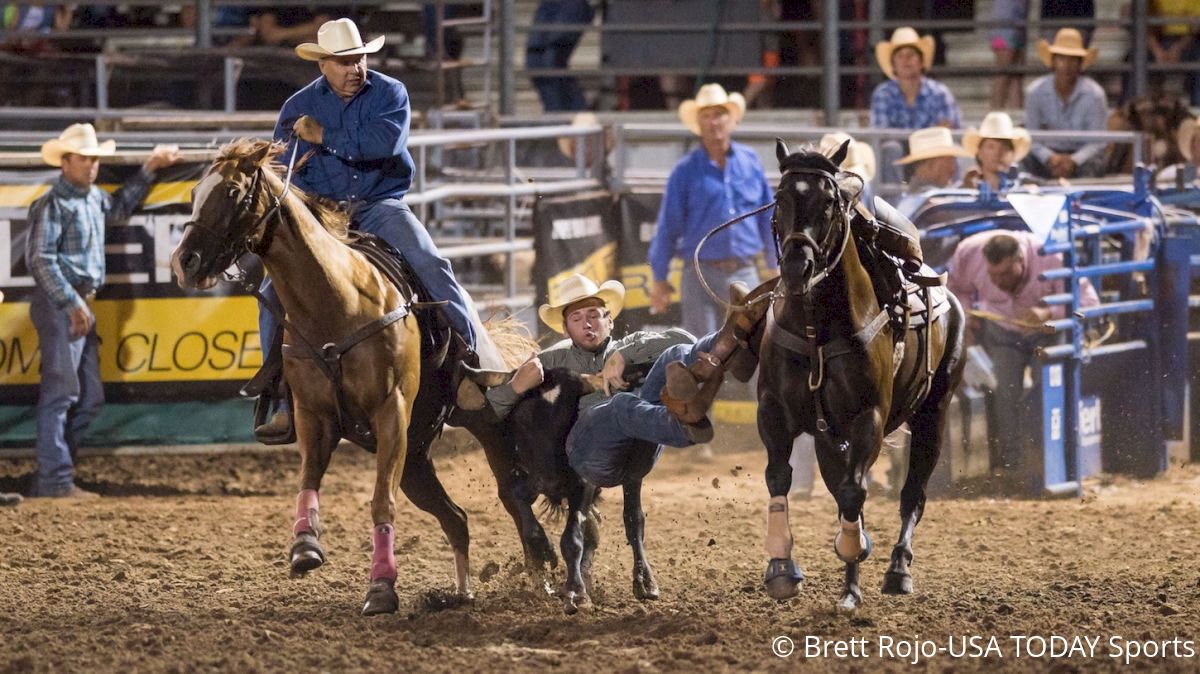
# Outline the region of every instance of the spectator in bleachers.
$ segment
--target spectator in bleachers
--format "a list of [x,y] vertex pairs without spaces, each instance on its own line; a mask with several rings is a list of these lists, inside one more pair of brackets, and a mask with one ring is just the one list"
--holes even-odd
[[1009,171],[1029,153],[1032,139],[1026,129],[1015,127],[1010,116],[1003,112],[990,112],[985,117],[978,130],[972,127],[965,132],[963,139],[963,149],[975,158],[977,165],[964,176],[963,187],[976,188],[986,183],[993,192],[1007,191],[1013,186]]
[[[41,33],[66,30],[70,24],[72,11],[69,6],[52,7],[21,3],[0,5],[0,29],[8,31],[35,31]],[[41,53],[53,50],[52,42],[36,38],[10,38],[0,42],[0,50],[27,53]]]
[[[870,126],[874,128],[917,129],[940,126],[956,129],[961,126],[961,113],[954,95],[944,84],[925,75],[934,61],[935,48],[932,36],[919,36],[911,27],[901,27],[894,32],[890,40],[878,43],[875,49],[878,64],[889,79],[876,87],[871,98]],[[881,158],[885,167],[885,181],[894,183],[898,177],[890,166],[906,151],[902,142],[891,140],[881,144]]]
[[228,44],[233,47],[262,46],[284,46],[293,47],[303,42],[315,40],[319,27],[331,19],[330,8],[322,6],[291,5],[293,6],[252,7],[245,9],[247,20],[254,34],[234,37]]
[[[582,32],[577,29],[560,29],[554,24],[590,24],[594,15],[593,9],[588,0],[542,0],[538,5],[533,18],[534,29],[526,37],[526,67],[532,71],[540,69],[562,69],[568,67],[570,59],[582,36]],[[545,112],[576,111],[585,109],[587,104],[583,91],[575,77],[561,75],[542,76],[530,73]]]
[[[1148,44],[1153,64],[1176,64],[1200,61],[1200,26],[1186,23],[1172,23],[1161,25],[1151,26],[1148,37]],[[1163,17],[1200,18],[1200,3],[1195,0],[1149,0],[1148,17]],[[1200,105],[1200,64],[1185,74],[1185,91],[1192,105]],[[1160,73],[1151,76],[1152,87],[1159,95],[1163,95],[1162,86],[1165,76]]]
[[1195,118],[1189,117],[1181,123],[1176,133],[1178,147],[1184,159],[1184,163],[1167,166],[1160,171],[1156,177],[1156,181],[1161,188],[1169,188],[1178,183],[1180,187],[1194,185],[1200,174],[1200,135],[1197,131],[1198,124]]
[[[1065,28],[1058,31],[1052,44],[1043,39],[1039,43],[1039,52],[1042,62],[1054,72],[1036,79],[1027,90],[1025,114],[1025,124],[1030,130],[1073,131],[1104,131],[1107,126],[1108,107],[1104,90],[1096,81],[1082,74],[1096,59],[1096,48],[1085,48],[1081,33],[1077,29]],[[1106,143],[1064,139],[1057,139],[1046,143],[1034,141],[1030,155],[1024,161],[1024,168],[1038,177],[1062,179],[1103,175]]]
[[[759,283],[757,255],[774,249],[769,211],[743,220],[710,238],[701,252],[699,270],[692,263],[699,241],[716,225],[774,200],[758,155],[750,147],[733,142],[730,135],[745,113],[745,101],[739,93],[729,94],[718,83],[701,86],[695,98],[682,102],[678,114],[685,127],[701,139],[701,146],[684,156],[676,165],[668,179],[648,255],[654,281],[651,291],[651,311],[659,314],[667,309],[674,289],[667,279],[672,258],[681,258],[684,264],[680,291],[683,327],[694,335],[714,333],[721,325],[725,309],[711,300],[701,285],[699,273],[717,293],[724,293],[736,281],[754,289]],[[778,266],[774,254],[767,254],[766,261],[771,268]]]
[[941,125],[915,131],[909,136],[908,143],[911,152],[894,163],[900,167],[910,167],[905,191],[897,205],[899,211],[910,218],[926,200],[928,191],[950,187],[954,182],[957,172],[957,159],[971,156],[966,150],[954,143],[950,130]]
[[96,498],[97,494],[82,489],[74,483],[74,460],[84,432],[104,403],[98,358],[99,341],[91,301],[105,281],[105,229],[108,224],[126,221],[148,193],[157,171],[178,161],[179,154],[176,146],[156,146],[141,169],[112,196],[95,185],[100,157],[114,154],[115,142],[98,143],[92,124],[74,124],[40,148],[43,162],[62,171],[47,193],[32,204],[28,217],[30,230],[24,257],[35,282],[29,312],[38,336],[41,361],[37,421],[35,497]]
[[[1019,25],[993,26],[991,30],[991,47],[993,51],[997,68],[1002,69],[1024,65],[1027,34],[1024,24],[1028,19],[1028,0],[994,0],[991,20],[1000,21],[1020,22]],[[1023,107],[1022,76],[1018,73],[1010,74],[1001,72],[993,79],[990,106],[993,110]]]
[[[1040,331],[1040,326],[1049,319],[1063,317],[1064,308],[1044,305],[1043,297],[1062,292],[1062,281],[1039,281],[1040,273],[1063,266],[1060,254],[1038,255],[1044,240],[1027,231],[988,231],[969,236],[959,243],[948,267],[948,287],[969,311],[965,345],[980,344],[991,358],[997,386],[993,394],[988,426],[991,445],[998,450],[992,465],[1018,471],[1022,468],[1022,434],[1016,431],[1024,426],[1026,412],[1023,399],[1025,368],[1034,364],[1038,347],[1052,343],[1055,338]],[[1080,307],[1096,306],[1099,302],[1097,294],[1087,279],[1080,279]]]

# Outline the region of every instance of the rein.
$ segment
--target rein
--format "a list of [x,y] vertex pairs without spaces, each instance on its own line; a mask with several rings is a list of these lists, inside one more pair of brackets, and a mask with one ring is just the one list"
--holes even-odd
[[[710,297],[727,311],[738,312],[746,311],[750,304],[736,306],[731,304],[715,294],[704,277],[699,258],[700,251],[711,236],[741,221],[770,209],[777,204],[777,199],[772,201],[758,208],[738,216],[719,225],[704,235],[698,244],[693,254],[693,265],[703,288]],[[765,295],[751,302],[755,302],[767,296]]]

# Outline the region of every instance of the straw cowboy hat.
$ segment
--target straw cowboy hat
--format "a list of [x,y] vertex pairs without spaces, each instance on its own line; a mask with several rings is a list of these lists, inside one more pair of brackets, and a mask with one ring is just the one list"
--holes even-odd
[[922,160],[940,157],[960,157],[969,158],[974,157],[961,147],[954,144],[950,130],[945,127],[937,126],[915,131],[909,137],[909,146],[910,154],[894,162],[898,165],[905,165]]
[[1191,150],[1191,144],[1197,130],[1197,119],[1189,117],[1184,119],[1181,123],[1177,133],[1177,140],[1180,152],[1188,162],[1194,161]]
[[680,104],[678,111],[679,116],[686,128],[696,135],[701,135],[698,118],[701,110],[708,107],[722,106],[727,108],[735,124],[741,122],[746,109],[746,103],[744,97],[739,93],[728,94],[720,84],[711,83],[702,86],[697,93],[695,98],[687,100]]
[[[562,136],[557,139],[558,148],[562,154],[573,161],[576,157],[576,144],[578,137],[574,136]],[[593,112],[580,112],[574,116],[571,122],[571,127],[579,127],[602,126],[598,117]],[[604,134],[605,156],[612,150],[615,140],[609,129],[605,127]],[[595,142],[590,138],[585,138],[585,149]]]
[[876,158],[872,147],[868,144],[856,141],[848,134],[841,131],[824,135],[818,145],[819,150],[826,155],[831,154],[847,140],[851,141],[848,150],[847,155],[840,167],[846,171],[859,175],[864,181],[869,182],[874,178],[877,169]]
[[616,317],[624,306],[625,288],[619,281],[609,280],[598,286],[589,278],[577,273],[571,275],[558,284],[558,301],[553,304],[542,304],[538,310],[538,315],[547,326],[560,333],[565,333],[563,309],[585,299],[596,298],[602,301],[612,317]]
[[302,43],[295,48],[297,55],[306,60],[315,61],[330,57],[375,53],[379,51],[385,40],[384,35],[364,44],[357,27],[353,21],[347,18],[341,18],[324,23],[317,32],[317,43]]
[[1073,28],[1062,28],[1056,32],[1053,44],[1043,39],[1039,40],[1038,49],[1041,60],[1048,68],[1052,67],[1052,56],[1057,54],[1082,58],[1082,70],[1086,70],[1096,59],[1098,51],[1095,47],[1085,48],[1083,38],[1080,32]]
[[103,143],[98,143],[95,129],[91,123],[78,123],[68,127],[61,133],[59,137],[45,142],[41,148],[41,156],[45,163],[51,166],[60,167],[63,154],[67,153],[94,157],[114,155],[115,149],[115,141],[108,140]]
[[977,156],[980,143],[984,139],[995,139],[1008,140],[1013,143],[1014,153],[1014,162],[1018,162],[1029,153],[1031,145],[1031,138],[1029,133],[1026,129],[1014,126],[1012,119],[1006,112],[990,112],[985,117],[978,130],[971,128],[964,133],[962,147],[972,156]]
[[897,49],[904,47],[911,47],[917,49],[922,55],[923,68],[927,71],[932,67],[936,48],[934,39],[931,35],[919,36],[915,29],[905,26],[895,30],[890,41],[884,41],[875,45],[875,52],[879,65],[889,79],[895,79],[892,63],[892,56]]

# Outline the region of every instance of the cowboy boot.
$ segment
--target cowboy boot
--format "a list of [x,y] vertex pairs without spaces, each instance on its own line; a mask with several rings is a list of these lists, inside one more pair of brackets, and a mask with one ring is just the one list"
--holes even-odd
[[[731,305],[745,308],[740,311],[732,311],[714,340],[710,352],[701,352],[691,367],[685,367],[678,361],[667,364],[666,385],[662,395],[663,404],[683,423],[696,423],[705,418],[722,383],[725,372],[733,358],[743,353],[750,354],[749,340],[770,305],[766,300],[747,303],[749,292],[744,284],[736,283],[730,287]],[[754,295],[759,298],[774,285],[769,282],[756,289]]]

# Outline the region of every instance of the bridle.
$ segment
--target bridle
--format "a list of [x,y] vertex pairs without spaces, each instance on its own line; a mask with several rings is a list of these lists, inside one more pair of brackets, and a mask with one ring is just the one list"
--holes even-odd
[[[778,208],[773,215],[771,223],[776,247],[777,260],[782,264],[784,248],[791,243],[811,249],[814,257],[815,271],[800,291],[791,294],[805,295],[828,276],[831,271],[838,266],[850,239],[850,222],[856,195],[852,199],[842,191],[838,183],[838,175],[848,175],[862,180],[857,174],[845,172],[835,173],[821,168],[795,167],[786,169],[782,174],[781,183],[790,175],[813,175],[833,187],[836,215],[827,227],[820,244],[802,229],[791,232],[782,237],[778,225]],[[773,203],[779,204],[779,191]]]

